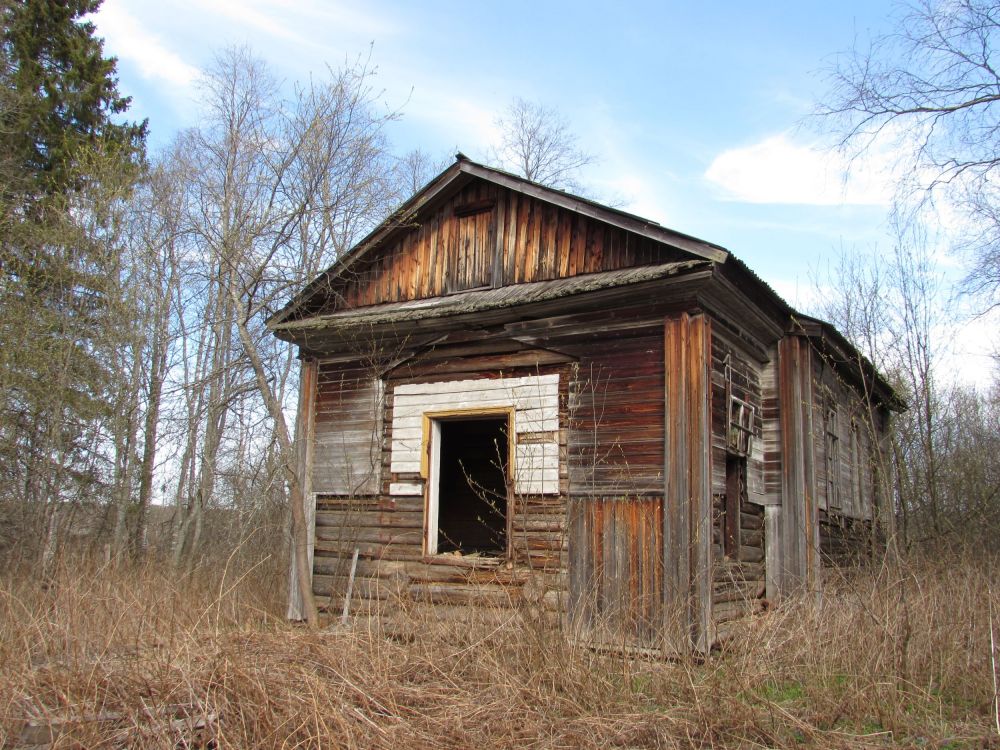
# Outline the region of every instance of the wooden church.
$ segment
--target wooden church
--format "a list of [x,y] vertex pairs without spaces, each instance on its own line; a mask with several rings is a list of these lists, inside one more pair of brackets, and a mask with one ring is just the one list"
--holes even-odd
[[[871,556],[893,522],[881,451],[890,412],[903,406],[887,383],[832,326],[796,312],[728,250],[632,215],[460,158],[268,321],[275,335],[298,346],[302,364],[298,433],[299,467],[309,502],[313,589],[321,604],[339,610],[353,569],[353,607],[371,613],[389,613],[403,598],[452,616],[471,606],[536,608],[582,637],[653,649],[708,648],[743,615],[794,590],[820,590],[824,567]],[[289,615],[300,614],[293,584]]]

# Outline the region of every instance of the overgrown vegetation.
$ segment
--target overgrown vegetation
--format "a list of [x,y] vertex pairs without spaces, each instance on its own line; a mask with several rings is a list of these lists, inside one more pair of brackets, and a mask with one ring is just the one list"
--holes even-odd
[[991,747],[994,704],[990,657],[989,607],[1000,610],[996,561],[986,559],[915,561],[864,571],[828,590],[821,605],[812,600],[789,602],[752,620],[717,653],[667,662],[596,653],[573,644],[558,631],[541,627],[526,606],[480,612],[472,623],[441,622],[409,602],[386,602],[386,607],[409,613],[388,633],[364,620],[315,632],[283,622],[284,594],[267,563],[239,573],[220,562],[179,580],[156,567],[64,559],[43,587],[32,572],[6,572],[0,582],[0,746],[54,739],[54,747],[593,747],[870,747],[874,746]]
[[[827,589],[822,600],[789,601],[745,623],[718,653],[666,662],[589,651],[556,629],[543,628],[527,604],[472,613],[473,623],[440,623],[410,600],[384,602],[402,617],[390,633],[364,619],[349,627],[315,631],[285,623],[289,501],[297,492],[284,413],[295,397],[297,365],[293,352],[265,332],[264,319],[436,171],[420,151],[399,159],[384,136],[385,114],[363,58],[286,95],[249,49],[227,49],[205,75],[202,123],[144,164],[144,125],[126,122],[128,100],[117,92],[113,67],[84,18],[99,1],[0,0],[4,23],[0,68],[0,747],[48,743],[58,747],[634,747],[638,746],[997,747],[990,616],[1000,612],[995,554],[1000,532],[1000,393],[941,387],[943,298],[920,248],[904,245],[882,266],[839,268],[836,293],[824,311],[898,387],[913,408],[899,421],[892,448],[894,496],[905,559],[864,570]],[[530,176],[568,186],[573,169],[588,161],[556,112],[517,100],[507,114],[506,163]],[[963,192],[973,227],[985,237],[981,285],[995,276],[995,195],[986,181]],[[894,110],[862,109],[878,129],[899,118]],[[996,23],[963,1],[983,23],[971,29],[991,40]],[[526,152],[540,131],[552,150]],[[995,144],[997,129],[975,127]]]

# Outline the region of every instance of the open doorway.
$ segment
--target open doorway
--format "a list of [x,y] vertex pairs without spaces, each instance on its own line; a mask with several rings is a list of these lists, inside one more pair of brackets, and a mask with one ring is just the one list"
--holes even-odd
[[428,536],[428,554],[456,552],[466,555],[505,556],[507,552],[508,522],[509,414],[433,419],[432,447],[433,455]]

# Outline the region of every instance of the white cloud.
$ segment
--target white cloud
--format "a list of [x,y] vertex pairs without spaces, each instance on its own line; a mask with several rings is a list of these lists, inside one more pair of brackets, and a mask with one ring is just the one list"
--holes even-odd
[[497,111],[495,107],[475,101],[467,97],[441,93],[448,89],[442,82],[426,81],[415,87],[411,99],[404,109],[406,119],[415,121],[438,133],[441,141],[464,150],[471,158],[481,158],[481,152],[490,144],[497,142],[500,134],[495,122]]
[[109,52],[121,59],[135,64],[144,78],[157,79],[184,89],[189,89],[200,74],[197,68],[187,63],[177,54],[164,45],[158,36],[152,34],[124,9],[120,3],[106,3],[96,15],[94,20],[100,34],[106,39]]
[[945,382],[970,384],[983,388],[988,387],[997,376],[997,364],[993,357],[1000,348],[1000,313],[993,311],[982,316],[964,320],[958,325],[949,325],[945,333],[940,338],[946,341],[943,354],[940,372]]
[[789,133],[784,132],[750,145],[726,150],[716,156],[706,171],[705,177],[721,190],[725,199],[753,203],[822,205],[889,205],[894,192],[893,159],[889,149],[872,148],[863,158],[856,158],[850,163],[841,155],[821,148],[815,144],[795,141]]

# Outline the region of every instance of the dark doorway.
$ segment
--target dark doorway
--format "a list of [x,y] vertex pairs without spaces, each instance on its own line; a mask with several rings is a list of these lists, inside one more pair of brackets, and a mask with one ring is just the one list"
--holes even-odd
[[508,421],[506,417],[442,420],[440,424],[440,459],[438,485],[438,531],[437,552],[444,553],[457,551],[463,554],[505,555],[507,550],[507,517]]

